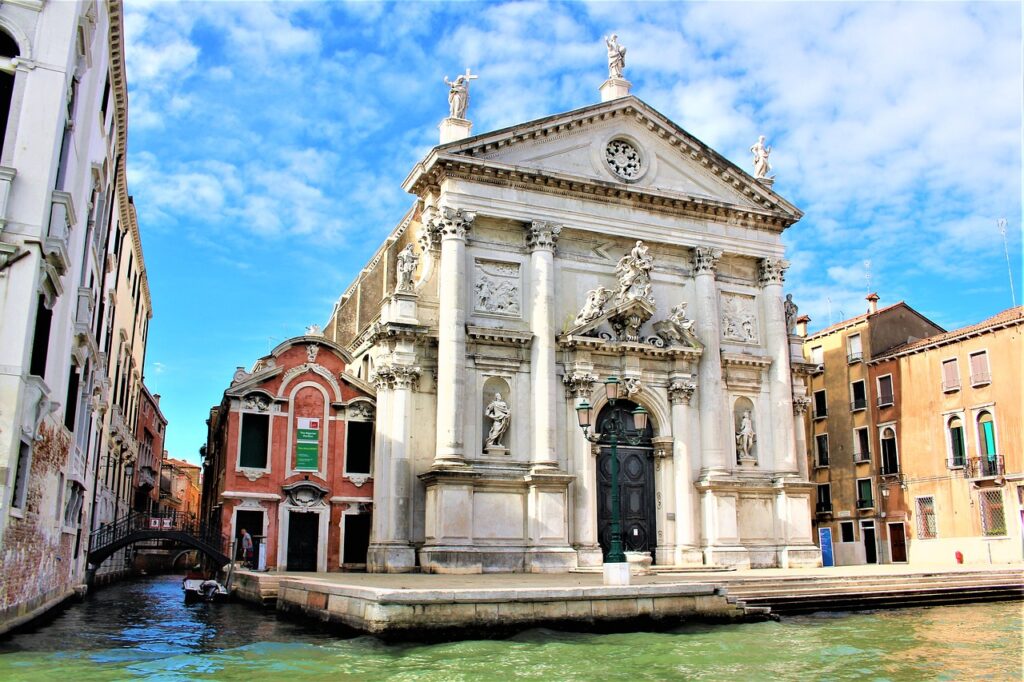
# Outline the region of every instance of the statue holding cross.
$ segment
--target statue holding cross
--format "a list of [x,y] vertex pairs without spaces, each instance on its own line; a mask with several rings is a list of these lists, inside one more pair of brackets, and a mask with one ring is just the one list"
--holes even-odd
[[448,99],[450,108],[449,117],[465,120],[469,101],[469,90],[470,80],[479,78],[479,76],[472,75],[468,66],[465,74],[458,75],[454,81],[449,81],[447,76],[444,77],[444,83],[450,87]]

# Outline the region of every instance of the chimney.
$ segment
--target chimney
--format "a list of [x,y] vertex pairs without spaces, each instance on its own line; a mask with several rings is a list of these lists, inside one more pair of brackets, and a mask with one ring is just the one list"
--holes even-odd
[[153,394],[154,401],[159,405],[161,396],[160,394]]
[[796,332],[799,337],[803,338],[807,338],[807,328],[808,324],[812,319],[806,315],[802,315],[797,318],[796,323]]
[[871,293],[865,298],[869,303],[868,313],[873,314],[877,312],[878,308],[878,303],[879,297],[877,293]]

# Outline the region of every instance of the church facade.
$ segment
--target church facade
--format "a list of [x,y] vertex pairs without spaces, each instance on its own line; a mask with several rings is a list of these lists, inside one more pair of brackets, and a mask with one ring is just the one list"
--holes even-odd
[[[625,549],[650,555],[656,565],[820,566],[811,526],[812,485],[807,480],[803,419],[807,403],[801,352],[783,301],[784,253],[781,232],[801,218],[800,211],[772,190],[770,179],[755,179],[634,96],[619,71],[603,85],[601,103],[482,135],[468,135],[468,72],[452,85],[452,116],[441,124],[441,142],[410,172],[403,187],[415,196],[414,205],[338,302],[323,333],[353,357],[349,370],[376,387],[372,528],[367,564],[370,571],[480,572],[499,571],[549,572],[601,565],[610,541],[610,447],[588,441],[577,422],[576,406],[588,400],[595,424],[643,406],[650,423],[637,444],[618,447]],[[611,376],[622,382],[624,398],[608,405],[604,383]]]

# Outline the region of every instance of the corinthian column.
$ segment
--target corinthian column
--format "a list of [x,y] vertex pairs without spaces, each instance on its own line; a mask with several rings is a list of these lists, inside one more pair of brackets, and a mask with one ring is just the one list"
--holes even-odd
[[534,220],[528,231],[526,240],[531,252],[530,300],[531,326],[534,335],[531,348],[532,426],[532,450],[531,459],[535,469],[554,469],[558,466],[555,442],[555,405],[557,386],[555,366],[554,283],[554,254],[556,243],[561,227],[552,223]]
[[567,405],[566,420],[569,431],[570,454],[573,459],[571,468],[574,475],[573,534],[572,543],[577,552],[579,566],[600,566],[602,562],[602,552],[598,541],[597,526],[597,478],[595,448],[584,436],[582,430],[578,428],[575,406],[581,399],[590,399],[593,385],[598,378],[587,369],[577,369],[571,373],[567,372],[563,378]]
[[466,357],[465,318],[466,236],[472,225],[475,214],[443,206],[434,220],[433,230],[441,238],[440,277],[439,289],[437,423],[435,466],[461,465],[464,461],[463,415],[462,410],[465,403],[465,369]]
[[670,399],[673,442],[672,452],[674,475],[675,544],[679,555],[674,563],[685,563],[688,559],[683,555],[688,550],[693,550],[696,545],[693,514],[695,507],[693,481],[690,431],[692,427],[692,411],[691,402],[697,385],[685,377],[673,378],[667,390]]
[[386,395],[387,412],[379,416],[377,422],[384,432],[383,436],[388,442],[385,456],[377,455],[375,465],[374,535],[368,552],[368,567],[371,572],[406,572],[415,569],[415,552],[410,542],[412,493],[412,464],[409,447],[411,414],[411,393],[420,373],[420,367],[393,365],[379,368],[375,375],[379,399],[382,394]]
[[699,338],[705,347],[698,364],[698,373],[701,390],[699,396],[699,412],[701,427],[702,472],[719,473],[727,470],[727,454],[723,444],[722,424],[723,420],[722,377],[720,346],[721,335],[715,269],[722,254],[721,250],[696,247],[694,259],[694,276],[696,288],[696,324]]
[[782,259],[762,259],[760,265],[760,284],[763,290],[763,306],[767,339],[767,349],[772,361],[769,373],[769,394],[772,431],[771,438],[774,469],[781,472],[796,474],[798,470],[796,459],[793,432],[792,380],[790,371],[788,334],[782,296],[782,285],[788,262]]

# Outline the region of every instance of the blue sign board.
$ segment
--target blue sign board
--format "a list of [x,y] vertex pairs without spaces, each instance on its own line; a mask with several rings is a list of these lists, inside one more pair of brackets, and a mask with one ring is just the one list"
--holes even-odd
[[822,555],[822,565],[825,567],[831,567],[835,565],[834,560],[831,528],[824,527],[818,529],[819,543]]

